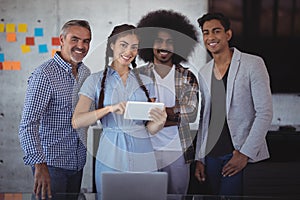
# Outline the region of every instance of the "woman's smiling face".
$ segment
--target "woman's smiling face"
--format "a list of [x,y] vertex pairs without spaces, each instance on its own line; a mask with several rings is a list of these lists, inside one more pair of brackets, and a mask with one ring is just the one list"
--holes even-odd
[[139,40],[136,34],[127,34],[127,35],[121,36],[113,43],[111,44],[111,48],[113,51],[113,61],[114,63],[118,63],[122,65],[126,65],[128,66],[137,55],[138,54],[138,50]]

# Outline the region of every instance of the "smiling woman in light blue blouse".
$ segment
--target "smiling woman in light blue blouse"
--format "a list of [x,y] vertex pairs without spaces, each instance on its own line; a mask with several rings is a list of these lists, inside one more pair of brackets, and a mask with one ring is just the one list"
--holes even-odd
[[[151,102],[155,100],[153,84],[151,79],[143,75],[139,75],[136,65],[135,60],[138,50],[139,39],[135,32],[136,28],[132,25],[124,24],[115,27],[108,39],[107,44],[105,62],[106,60],[105,69],[88,77],[84,83],[79,93],[79,100],[74,112],[72,123],[74,128],[79,128],[91,125],[100,120],[103,127],[103,131],[100,140],[96,158],[96,171],[95,175],[97,192],[101,194],[101,173],[105,171],[128,171],[135,172],[156,171],[157,167],[153,150],[150,139],[151,134],[156,134],[159,130],[163,128],[167,116],[165,111],[158,108],[151,109],[150,114],[151,121],[124,119],[124,112],[127,101],[134,101]],[[95,111],[90,111],[90,107],[93,102],[96,106]],[[113,58],[112,62],[109,66],[109,57]],[[133,68],[130,68],[130,63]]]

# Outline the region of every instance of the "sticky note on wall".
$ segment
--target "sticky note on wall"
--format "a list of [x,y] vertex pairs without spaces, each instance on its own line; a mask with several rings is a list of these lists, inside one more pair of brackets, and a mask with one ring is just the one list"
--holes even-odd
[[34,36],[37,37],[42,37],[43,35],[43,28],[35,28],[34,31]]
[[35,42],[34,37],[26,37],[25,41],[26,39],[26,45],[30,45],[31,46],[35,45]]
[[0,53],[0,62],[4,62],[5,58],[4,59],[4,54],[2,53]]
[[26,45],[21,45],[21,50],[23,54],[26,53],[27,53],[31,51],[30,46]]
[[19,61],[12,61],[12,70],[20,70],[21,68],[21,62]]
[[52,57],[54,57],[55,53],[58,51],[60,51],[60,49],[52,49],[51,54]]
[[27,24],[18,24],[18,32],[22,32],[23,33],[27,32]]
[[21,69],[21,65],[20,61],[5,61],[2,63],[3,69],[4,70],[19,70]]
[[4,32],[5,28],[5,25],[2,23],[0,23],[0,32]]
[[19,193],[15,194],[9,193],[5,193],[3,197],[4,198],[0,198],[2,200],[2,199],[7,200],[22,200],[23,199],[22,194],[17,194]]
[[52,45],[55,46],[60,46],[60,41],[59,37],[52,37]]
[[6,33],[6,38],[7,42],[16,42],[17,38],[16,40],[16,33]]
[[39,53],[47,53],[48,51],[47,45],[46,44],[42,44],[38,46],[39,49]]
[[15,31],[16,27],[15,29],[15,24],[9,23],[7,24],[6,25],[6,32],[9,33],[13,33],[17,31]]

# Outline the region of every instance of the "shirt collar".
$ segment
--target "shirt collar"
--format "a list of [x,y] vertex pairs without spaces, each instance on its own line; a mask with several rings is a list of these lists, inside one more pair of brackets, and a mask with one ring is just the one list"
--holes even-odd
[[[110,75],[117,74],[117,71],[115,70],[110,66],[108,66],[108,68],[107,75],[112,76]],[[130,67],[129,69],[129,74],[132,75],[133,75],[133,71]]]
[[[57,51],[54,56],[55,63],[56,61],[62,69],[63,68],[66,72],[71,73],[72,73],[72,65],[64,60],[63,59],[60,54],[62,53],[59,51]],[[79,62],[77,66],[79,68],[82,64],[82,62]]]

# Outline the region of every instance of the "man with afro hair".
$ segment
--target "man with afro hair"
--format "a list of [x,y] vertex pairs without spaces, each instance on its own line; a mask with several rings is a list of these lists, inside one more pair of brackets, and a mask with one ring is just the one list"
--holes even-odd
[[193,140],[195,136],[191,133],[189,124],[195,121],[197,117],[198,107],[198,82],[196,77],[189,69],[182,66],[180,62],[187,62],[187,58],[193,50],[198,41],[196,29],[185,16],[172,10],[158,10],[147,13],[137,24],[138,31],[140,35],[139,57],[147,63],[139,68],[140,73],[148,76],[152,78],[155,84],[157,102],[164,102],[167,113],[167,121],[163,129],[154,136],[151,139],[155,152],[159,171],[168,172],[168,194],[186,194],[188,189],[190,174],[190,164],[194,159],[195,152],[194,151]]

